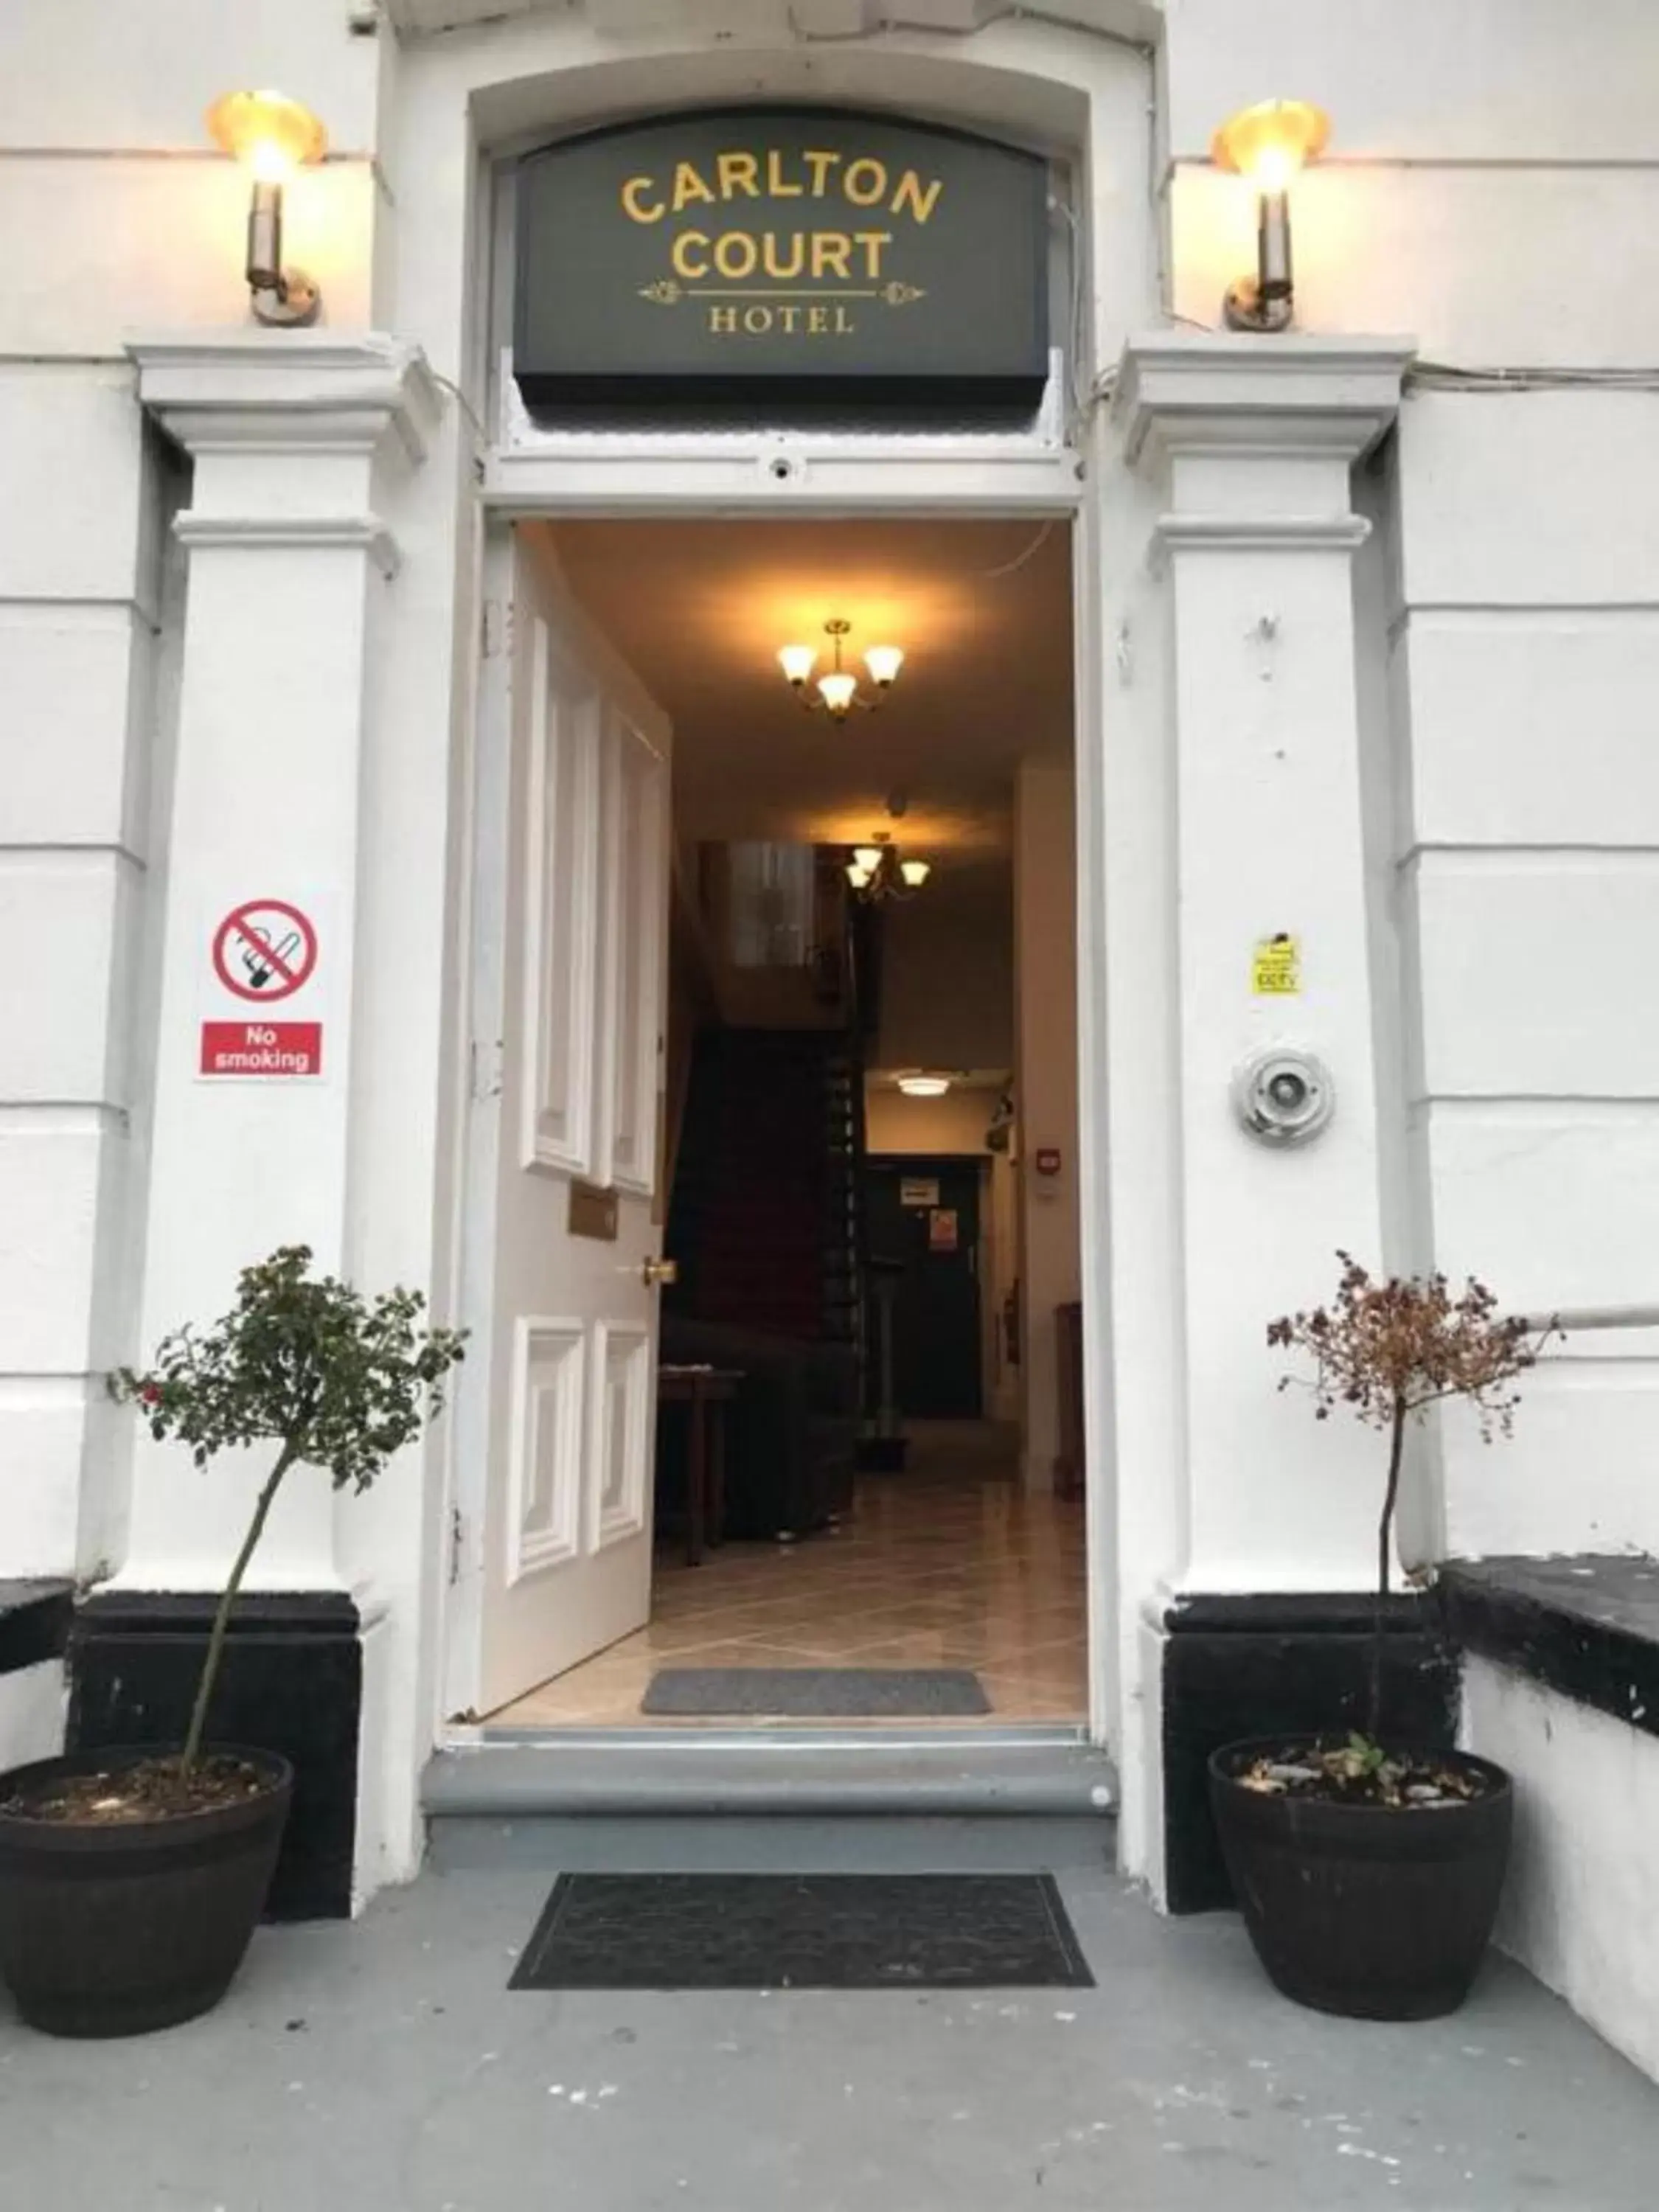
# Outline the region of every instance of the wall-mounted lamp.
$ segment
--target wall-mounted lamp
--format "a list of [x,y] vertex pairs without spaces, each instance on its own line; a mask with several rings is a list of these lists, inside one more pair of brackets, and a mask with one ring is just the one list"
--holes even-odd
[[1293,316],[1293,287],[1288,192],[1296,173],[1322,152],[1329,138],[1330,119],[1317,106],[1299,100],[1262,102],[1235,114],[1215,133],[1211,156],[1218,167],[1243,175],[1257,193],[1257,270],[1253,277],[1241,277],[1228,288],[1224,302],[1224,320],[1233,330],[1274,333],[1288,329]]
[[319,287],[301,270],[283,267],[282,252],[283,185],[296,167],[320,161],[327,147],[322,122],[299,103],[276,92],[236,91],[221,97],[206,113],[207,128],[217,146],[248,167],[252,181],[247,227],[246,272],[254,317],[264,324],[284,326],[306,325],[314,321],[322,305]]

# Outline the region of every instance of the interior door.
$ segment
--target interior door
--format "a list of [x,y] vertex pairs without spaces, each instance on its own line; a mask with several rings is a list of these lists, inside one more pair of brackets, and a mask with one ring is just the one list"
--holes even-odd
[[507,696],[498,719],[496,792],[505,855],[497,915],[499,1060],[473,1102],[494,1155],[495,1194],[478,1707],[486,1713],[643,1626],[650,1607],[657,1291],[647,1279],[657,1257],[668,885],[670,728],[661,713],[570,599],[540,532],[514,532],[505,631]]
[[982,1350],[979,1273],[981,1176],[978,1160],[947,1157],[884,1157],[866,1164],[867,1236],[870,1252],[900,1270],[893,1298],[893,1349],[896,1403],[908,1419],[978,1419],[983,1414]]

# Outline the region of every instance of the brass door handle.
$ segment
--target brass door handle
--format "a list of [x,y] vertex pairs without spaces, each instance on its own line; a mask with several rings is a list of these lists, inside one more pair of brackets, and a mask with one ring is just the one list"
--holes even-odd
[[642,1264],[642,1279],[647,1287],[667,1286],[676,1284],[678,1279],[678,1262],[672,1259],[648,1256]]

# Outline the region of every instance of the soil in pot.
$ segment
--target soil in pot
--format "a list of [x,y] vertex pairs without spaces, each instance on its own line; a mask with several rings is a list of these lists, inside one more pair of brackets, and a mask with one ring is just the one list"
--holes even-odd
[[1509,1777],[1491,1763],[1459,1752],[1408,1752],[1380,1761],[1346,1741],[1270,1738],[1222,1747],[1209,1760],[1211,1801],[1227,1864],[1255,1949],[1276,1987],[1301,2003],[1344,2016],[1386,2020],[1427,2019],[1454,2011],[1466,1998],[1492,1934],[1507,1863],[1513,1805]]
[[240,1965],[264,1905],[292,1796],[293,1770],[277,1755],[222,1746],[207,1753],[186,1782],[175,1754],[154,1749],[93,1752],[33,1764],[0,1777],[0,1969],[26,2021],[49,2033],[84,2038],[131,2034],[176,2024],[210,2008],[224,1993]]

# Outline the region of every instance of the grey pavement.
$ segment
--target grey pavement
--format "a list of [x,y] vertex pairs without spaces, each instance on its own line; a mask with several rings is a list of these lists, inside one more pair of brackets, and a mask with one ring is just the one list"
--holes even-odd
[[1123,2212],[1280,2212],[1300,2206],[1419,2212],[1648,2212],[1659,2200],[1659,2092],[1514,1966],[1495,1959],[1466,2010],[1447,2022],[1401,2028],[1332,2021],[1291,2007],[1263,1984],[1231,1916],[1166,1923],[1103,1863],[1098,1826],[1059,1881],[1100,1986],[1083,1990],[960,1993],[512,1994],[507,1979],[551,1882],[546,1867],[459,1864],[381,1897],[359,1923],[261,1930],[236,1990],[215,2016],[136,2042],[75,2045],[34,2036],[0,2013],[0,2204],[57,2212],[495,2212],[565,2205],[588,2212],[1025,2212],[1025,2208],[1123,2208]]

